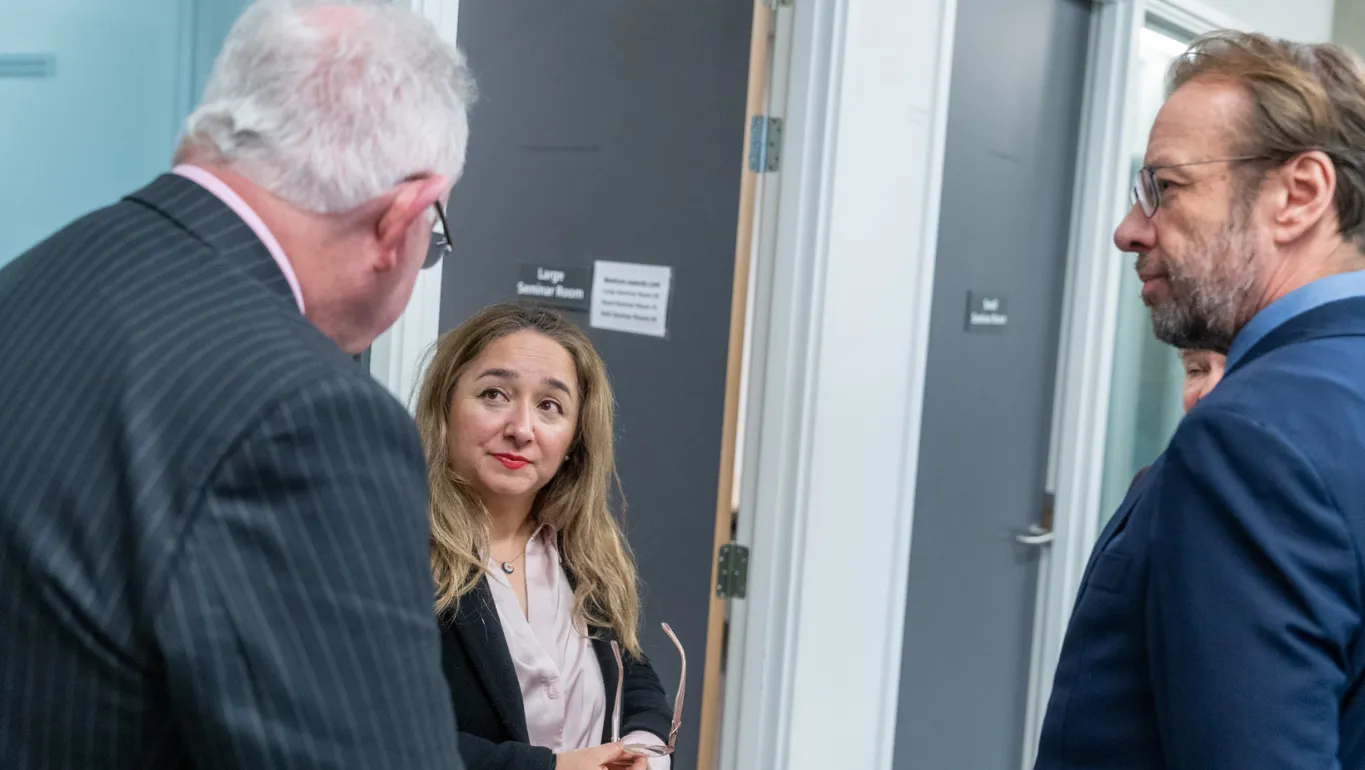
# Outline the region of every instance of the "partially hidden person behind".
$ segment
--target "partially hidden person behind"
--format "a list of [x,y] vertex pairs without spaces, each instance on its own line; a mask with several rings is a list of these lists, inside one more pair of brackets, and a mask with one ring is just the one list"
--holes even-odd
[[1211,392],[1222,379],[1226,361],[1226,355],[1213,350],[1186,348],[1179,351],[1183,371],[1182,392],[1182,403],[1183,411],[1188,414],[1196,404]]
[[[443,770],[461,767],[449,696],[441,684],[439,630],[431,614],[425,465],[418,435],[406,410],[351,358],[399,317],[432,250],[437,211],[464,166],[472,85],[462,56],[404,3],[264,0],[251,5],[231,30],[186,129],[174,169],[110,206],[81,217],[0,270],[0,743],[0,765],[11,768],[106,770],[180,768]],[[105,152],[117,153],[119,137],[105,137]]]
[[443,662],[459,727],[461,750],[470,770],[595,770],[603,768],[668,769],[679,711],[667,699],[657,675],[641,651],[637,626],[641,614],[635,564],[610,506],[615,473],[612,396],[604,364],[585,333],[556,312],[530,305],[504,304],[485,309],[439,339],[420,392],[416,418],[427,454],[431,491],[431,564],[438,590],[436,606],[443,628]]
[[[1200,400],[1210,393],[1222,378],[1225,366],[1226,356],[1213,350],[1188,348],[1177,351],[1183,370],[1181,397],[1183,411],[1188,414]],[[1130,494],[1146,475],[1151,466],[1147,466],[1140,469],[1135,475],[1129,487]]]

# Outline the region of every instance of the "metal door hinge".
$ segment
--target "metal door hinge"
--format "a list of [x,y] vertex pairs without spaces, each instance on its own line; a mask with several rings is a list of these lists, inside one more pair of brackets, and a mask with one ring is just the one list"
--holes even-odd
[[765,5],[775,11],[782,7],[791,7],[793,4],[793,0],[764,0]]
[[747,578],[749,551],[747,547],[732,542],[721,546],[718,553],[718,561],[716,594],[718,598],[726,599],[735,598],[744,599],[747,592]]
[[783,124],[782,119],[765,116],[755,116],[752,121],[751,128],[749,160],[749,170],[755,173],[773,172],[780,169],[780,155]]

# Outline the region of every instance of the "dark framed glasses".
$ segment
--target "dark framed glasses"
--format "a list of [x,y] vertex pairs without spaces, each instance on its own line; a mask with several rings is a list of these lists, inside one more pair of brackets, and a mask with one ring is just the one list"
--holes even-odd
[[1130,206],[1140,205],[1146,217],[1151,218],[1160,207],[1161,197],[1159,184],[1155,174],[1162,170],[1220,163],[1230,163],[1269,160],[1267,156],[1259,155],[1257,156],[1243,156],[1190,162],[1175,164],[1145,166],[1140,169],[1135,182],[1130,192]]
[[[678,650],[682,662],[680,680],[676,693],[671,726],[666,744],[648,743],[636,743],[622,744],[623,751],[631,755],[655,758],[671,755],[675,750],[676,739],[680,728],[684,699],[686,676],[686,656],[682,645],[667,623],[661,623],[662,628]],[[620,743],[621,716],[624,676],[624,667],[619,644],[614,639],[610,644],[617,664],[618,678],[612,720],[612,742]]]
[[427,269],[433,267],[454,250],[450,240],[450,230],[442,204],[437,201],[433,204],[437,215],[434,221],[430,242],[426,258],[421,269]]

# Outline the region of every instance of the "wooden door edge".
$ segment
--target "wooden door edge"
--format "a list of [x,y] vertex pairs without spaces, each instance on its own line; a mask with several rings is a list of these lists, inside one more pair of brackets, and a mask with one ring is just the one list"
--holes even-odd
[[710,598],[703,672],[702,707],[699,728],[698,770],[714,770],[722,723],[723,694],[721,676],[724,634],[725,603],[716,594],[719,548],[730,541],[734,476],[737,447],[738,420],[751,257],[755,225],[758,178],[745,167],[753,117],[762,114],[770,67],[769,41],[773,26],[773,12],[760,0],[755,0],[752,28],[744,141],[741,154],[740,190],[723,420],[712,564],[708,594]]

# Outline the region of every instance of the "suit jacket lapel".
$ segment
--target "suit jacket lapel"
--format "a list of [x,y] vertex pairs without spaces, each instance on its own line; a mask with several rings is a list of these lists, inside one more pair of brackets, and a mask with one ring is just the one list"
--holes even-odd
[[489,585],[485,576],[473,590],[459,601],[454,623],[476,672],[488,693],[495,709],[504,722],[515,742],[530,743],[520,685]]
[[1084,593],[1091,572],[1097,560],[1112,540],[1127,527],[1130,517],[1146,486],[1151,480],[1157,465],[1162,461],[1160,457],[1152,466],[1142,469],[1132,483],[1125,497],[1117,510],[1103,529],[1093,548],[1081,579],[1080,591]]
[[1096,552],[1103,550],[1114,537],[1125,528],[1137,501],[1140,497],[1142,491],[1151,478],[1154,465],[1145,467],[1139,471],[1116,512],[1102,531],[1095,547]]
[[164,174],[143,189],[130,195],[126,199],[148,206],[178,225],[212,250],[223,256],[230,265],[240,270],[291,304],[295,303],[292,290],[274,258],[252,229],[222,200],[192,180],[175,174]]

